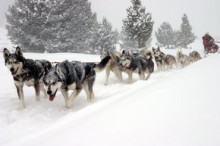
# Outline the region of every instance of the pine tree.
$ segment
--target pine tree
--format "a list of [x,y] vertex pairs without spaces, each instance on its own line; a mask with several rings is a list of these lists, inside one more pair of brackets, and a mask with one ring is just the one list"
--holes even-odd
[[9,35],[13,43],[17,44],[23,48],[27,51],[35,51],[45,52],[43,51],[52,52],[91,52],[87,49],[91,44],[91,38],[93,35],[94,27],[97,20],[94,12],[93,14],[91,10],[91,3],[87,0],[24,0],[16,0],[14,4],[10,7],[8,12],[6,15],[8,23],[7,27]]
[[123,39],[127,42],[129,41],[134,44],[133,42],[136,42],[138,48],[145,47],[145,44],[146,42],[151,36],[153,28],[153,24],[154,24],[151,17],[151,14],[145,12],[145,7],[143,7],[140,0],[131,0],[132,4],[127,10],[127,18],[126,18],[123,20],[122,35],[125,39]]
[[163,22],[159,28],[157,32],[155,32],[155,35],[159,44],[163,46],[167,46],[165,47],[170,48],[171,45],[174,45],[174,32],[171,26],[168,22]]
[[41,26],[43,26],[45,21],[46,21],[46,16],[44,12],[45,10],[46,12],[46,7],[44,3],[45,0],[16,0],[14,4],[13,5],[9,7],[8,12],[6,15],[7,20],[8,24],[6,27],[8,31],[8,34],[12,42],[22,47],[24,51],[40,52],[44,52],[44,45],[43,45],[41,36],[42,28]]
[[112,26],[110,22],[108,22],[106,18],[103,18],[102,23],[99,24],[99,28],[98,30],[96,39],[97,45],[100,51],[107,50],[113,50],[115,49],[114,46],[117,42],[118,40],[118,31],[116,30],[113,31],[112,28]]
[[180,46],[184,48],[187,48],[187,44],[188,45],[193,42],[194,42],[195,38],[196,38],[194,34],[193,32],[192,34],[192,27],[189,22],[188,18],[186,14],[184,14],[182,18],[181,30],[180,37]]

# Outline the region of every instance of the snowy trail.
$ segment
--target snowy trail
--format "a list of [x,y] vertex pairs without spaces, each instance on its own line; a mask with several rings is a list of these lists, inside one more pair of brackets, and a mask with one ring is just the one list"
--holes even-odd
[[[219,145],[220,127],[218,123],[220,122],[220,109],[219,105],[220,101],[219,85],[220,77],[220,69],[215,67],[220,65],[219,53],[206,58],[183,69],[177,69],[166,72],[155,72],[148,81],[139,81],[135,74],[133,84],[126,84],[127,75],[123,74],[124,82],[119,84],[113,75],[110,76],[110,82],[108,86],[103,85],[105,77],[105,72],[98,73],[94,87],[95,99],[92,103],[88,103],[83,91],[79,96],[75,102],[72,109],[65,109],[63,97],[59,93],[54,102],[51,102],[47,99],[42,99],[41,102],[36,102],[34,98],[34,93],[32,88],[25,88],[25,100],[27,108],[21,111],[17,110],[19,103],[10,74],[4,66],[4,64],[0,64],[3,69],[1,72],[0,80],[5,81],[5,86],[1,86],[0,103],[0,122],[1,126],[0,133],[0,144],[9,146],[18,145],[63,145],[67,140],[69,145],[101,145],[120,145],[191,145],[195,146],[208,145]],[[93,60],[98,58],[93,55]],[[213,88],[206,88],[209,86]]]

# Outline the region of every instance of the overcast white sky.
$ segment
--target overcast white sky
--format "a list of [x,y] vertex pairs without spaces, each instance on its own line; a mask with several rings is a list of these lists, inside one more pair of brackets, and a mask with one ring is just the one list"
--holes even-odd
[[[193,28],[193,32],[199,37],[206,32],[208,32],[215,37],[220,37],[220,0],[142,0],[142,4],[146,7],[147,12],[150,12],[155,23],[154,30],[158,29],[162,22],[166,21],[170,23],[174,29],[180,29],[181,19],[184,13],[186,13]],[[126,16],[126,10],[131,4],[131,0],[90,0],[92,4],[92,10],[97,12],[100,21],[102,17],[106,17],[112,24],[114,28],[120,30],[122,25],[122,21]],[[6,12],[8,5],[12,3],[15,0],[0,0],[0,26],[3,28],[6,22],[4,13]]]

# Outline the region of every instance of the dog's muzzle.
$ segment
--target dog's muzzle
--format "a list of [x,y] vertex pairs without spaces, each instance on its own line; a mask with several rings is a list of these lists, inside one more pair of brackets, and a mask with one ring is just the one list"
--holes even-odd
[[56,95],[58,89],[57,88],[54,94],[53,95],[51,90],[46,91],[48,92],[47,93],[49,96],[49,100],[52,101],[53,101]]
[[52,91],[48,90],[47,93],[49,95],[53,94],[52,93]]
[[18,67],[16,71],[14,68],[11,68],[10,70],[12,75],[15,76],[18,70]]

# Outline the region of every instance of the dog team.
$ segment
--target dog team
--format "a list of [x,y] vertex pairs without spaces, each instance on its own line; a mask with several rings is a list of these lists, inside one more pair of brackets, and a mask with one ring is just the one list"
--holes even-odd
[[[137,73],[140,80],[145,80],[149,79],[151,75],[154,71],[154,60],[159,71],[164,71],[175,67],[179,67],[183,68],[191,63],[201,59],[200,54],[196,51],[191,52],[188,56],[184,54],[180,51],[178,51],[176,57],[168,54],[164,54],[159,48],[152,48],[152,52],[148,49],[144,50],[141,52],[135,53],[128,50],[123,50],[122,52],[112,51],[106,51],[102,52],[101,56],[101,60],[98,64],[89,62],[71,61],[66,60],[55,65],[52,65],[50,61],[44,60],[34,60],[25,58],[21,49],[17,47],[14,53],[10,53],[8,49],[5,48],[3,51],[3,56],[5,60],[5,65],[10,71],[13,77],[22,109],[25,109],[23,86],[25,85],[34,87],[37,101],[41,100],[40,99],[40,90],[44,93],[45,99],[49,94],[49,100],[53,101],[58,91],[62,93],[65,101],[65,105],[67,108],[71,108],[75,99],[80,93],[83,89],[87,96],[87,100],[90,101],[94,98],[93,88],[96,76],[96,73],[105,69],[106,73],[105,85],[109,84],[108,83],[110,71],[114,73],[120,82],[122,81],[122,73],[126,73],[128,76],[128,83],[132,82],[132,77],[133,73]],[[69,97],[68,90],[73,90],[72,94]]]

